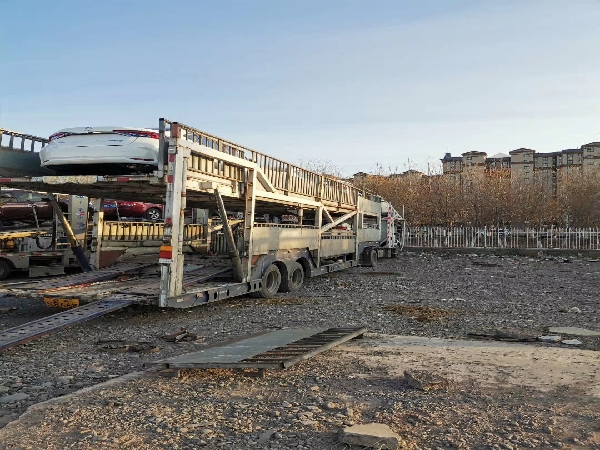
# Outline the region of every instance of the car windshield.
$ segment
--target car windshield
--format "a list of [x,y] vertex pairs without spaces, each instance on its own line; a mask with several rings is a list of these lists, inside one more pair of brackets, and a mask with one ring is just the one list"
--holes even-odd
[[48,197],[47,195],[34,192],[20,191],[22,192],[14,192],[13,195],[18,202],[32,202],[47,201]]
[[2,205],[12,201],[14,198],[11,194],[5,193],[1,193],[0,196],[0,205]]

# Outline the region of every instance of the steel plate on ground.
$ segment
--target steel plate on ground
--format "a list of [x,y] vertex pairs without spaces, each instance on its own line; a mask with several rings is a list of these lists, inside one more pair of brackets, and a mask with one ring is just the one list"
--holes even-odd
[[238,339],[209,347],[197,352],[186,354],[146,364],[175,369],[198,368],[266,368],[283,369],[351,339],[360,336],[366,332],[366,328],[336,328],[324,329],[307,328],[303,329],[286,329],[269,332]]

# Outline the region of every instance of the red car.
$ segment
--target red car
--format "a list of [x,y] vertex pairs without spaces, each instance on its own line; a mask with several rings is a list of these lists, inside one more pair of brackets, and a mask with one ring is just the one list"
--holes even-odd
[[162,219],[164,206],[160,204],[127,201],[106,199],[104,202],[104,219],[119,219],[125,217],[129,217],[144,218],[153,221],[158,221]]

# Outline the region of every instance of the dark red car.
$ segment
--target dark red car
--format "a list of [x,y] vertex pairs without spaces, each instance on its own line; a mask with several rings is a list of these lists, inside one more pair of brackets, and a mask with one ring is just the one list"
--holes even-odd
[[162,219],[164,206],[160,204],[137,202],[107,199],[104,202],[104,219],[118,219],[126,217],[143,218],[153,221],[158,221]]
[[[6,225],[18,222],[34,223],[38,223],[52,220],[54,215],[52,205],[47,194],[20,190],[2,190],[0,193],[0,227]],[[59,200],[58,202],[63,212],[67,212],[68,205],[63,200]]]

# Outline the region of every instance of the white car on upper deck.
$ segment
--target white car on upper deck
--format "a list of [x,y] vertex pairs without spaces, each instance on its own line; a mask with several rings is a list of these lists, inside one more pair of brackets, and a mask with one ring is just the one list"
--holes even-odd
[[60,174],[120,174],[136,172],[150,172],[156,169],[158,163],[159,133],[156,129],[115,126],[101,126],[99,127],[83,127],[62,129],[50,136],[48,144],[39,151],[41,166],[55,171]]

